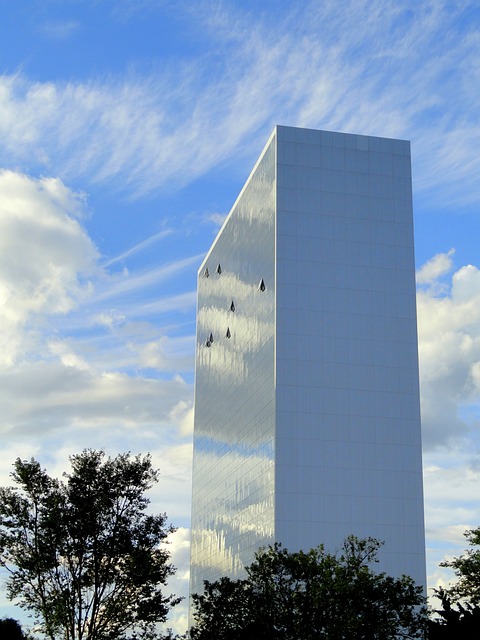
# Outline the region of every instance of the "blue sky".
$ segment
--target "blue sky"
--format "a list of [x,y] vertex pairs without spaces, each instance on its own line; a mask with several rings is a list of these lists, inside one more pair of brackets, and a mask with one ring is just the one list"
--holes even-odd
[[[28,0],[0,3],[0,386],[1,482],[6,485],[14,458],[34,455],[54,474],[65,470],[69,455],[87,447],[103,447],[110,453],[151,451],[163,477],[152,495],[153,504],[181,528],[171,546],[179,571],[171,588],[187,593],[196,271],[275,123],[411,139],[413,162],[429,585],[446,578],[437,562],[464,549],[463,530],[480,524],[480,207],[480,11],[476,0],[440,1],[337,0],[286,2],[280,1]],[[172,622],[178,631],[185,630],[185,607],[179,607]],[[0,595],[0,614],[20,616]]]

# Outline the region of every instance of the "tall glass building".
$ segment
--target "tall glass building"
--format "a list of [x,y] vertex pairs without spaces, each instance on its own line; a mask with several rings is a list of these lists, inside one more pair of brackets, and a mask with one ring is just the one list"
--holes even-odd
[[338,549],[347,535],[372,536],[384,541],[378,568],[395,576],[406,574],[425,585],[425,559],[412,210],[410,146],[407,141],[277,126],[272,134],[199,271],[196,361],[191,571],[191,593],[201,593],[204,579],[214,580],[224,575],[240,578],[258,548],[278,541],[290,550],[307,550],[322,543],[331,551]]

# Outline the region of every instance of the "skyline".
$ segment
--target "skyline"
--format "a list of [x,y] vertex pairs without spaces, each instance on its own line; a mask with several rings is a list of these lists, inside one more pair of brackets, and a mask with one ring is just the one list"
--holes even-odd
[[[479,10],[474,2],[386,2],[301,2],[292,9],[286,2],[265,2],[258,13],[256,2],[179,2],[119,0],[114,7],[102,0],[61,2],[32,0],[26,7],[5,3],[0,29],[2,72],[0,87],[0,427],[2,442],[0,480],[6,485],[14,458],[35,456],[53,474],[67,469],[68,457],[86,447],[105,448],[107,453],[151,451],[162,478],[152,494],[153,508],[167,512],[170,521],[181,528],[172,546],[178,572],[172,587],[185,596],[187,587],[196,283],[196,271],[276,123],[412,140],[412,149],[429,587],[444,573],[437,566],[445,554],[464,550],[463,529],[480,524],[480,454],[478,409],[480,397],[480,260],[478,255],[480,178]],[[0,615],[20,615],[0,593]],[[185,608],[173,613],[182,632]]]

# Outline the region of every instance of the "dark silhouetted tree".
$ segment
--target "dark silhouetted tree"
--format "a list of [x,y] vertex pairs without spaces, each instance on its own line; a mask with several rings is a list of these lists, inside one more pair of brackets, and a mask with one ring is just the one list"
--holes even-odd
[[480,526],[478,528],[466,531],[464,535],[473,548],[466,551],[464,555],[442,563],[441,567],[452,568],[458,580],[451,586],[434,590],[435,596],[440,600],[441,608],[435,609],[433,618],[429,623],[429,640],[446,640],[452,638],[466,640],[477,640],[480,636]]
[[21,626],[17,620],[10,618],[4,618],[0,620],[0,640],[29,640],[29,636],[25,635],[22,630]]
[[423,638],[426,625],[426,613],[423,589],[409,577],[395,578],[373,571],[370,565],[376,561],[380,543],[373,538],[362,540],[350,536],[337,554],[327,553],[323,546],[304,552],[290,553],[279,544],[257,553],[255,561],[247,569],[247,577],[243,580],[222,579],[216,582],[205,582],[205,592],[193,596],[195,626],[189,631],[192,640],[243,640],[248,638],[276,640],[385,640],[401,638]]
[[441,601],[441,608],[433,610],[434,617],[428,622],[428,640],[477,640],[480,636],[480,608],[475,607],[468,603],[463,604],[460,602],[453,604],[451,598],[443,588],[435,590],[435,596]]
[[34,614],[43,633],[52,640],[118,640],[156,637],[156,623],[165,621],[169,609],[180,600],[161,591],[167,579],[174,571],[163,543],[174,528],[166,525],[166,514],[152,515],[145,513],[149,502],[144,493],[158,480],[158,472],[152,468],[150,456],[131,457],[129,453],[108,459],[102,451],[86,450],[70,458],[72,470],[61,480],[50,477],[36,460],[24,461],[16,460],[12,477],[17,486],[0,488],[0,564],[8,570],[7,596]]

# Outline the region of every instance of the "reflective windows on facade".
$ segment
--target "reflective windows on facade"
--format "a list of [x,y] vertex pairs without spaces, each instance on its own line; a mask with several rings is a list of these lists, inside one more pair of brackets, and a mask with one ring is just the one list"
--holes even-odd
[[394,575],[406,574],[425,585],[425,562],[410,157],[410,145],[405,141],[277,126],[199,271],[197,324],[191,572],[191,593],[202,592],[202,580],[241,576],[258,548],[279,541],[291,550],[322,545],[337,550],[346,535],[373,536],[385,541],[379,568]]

